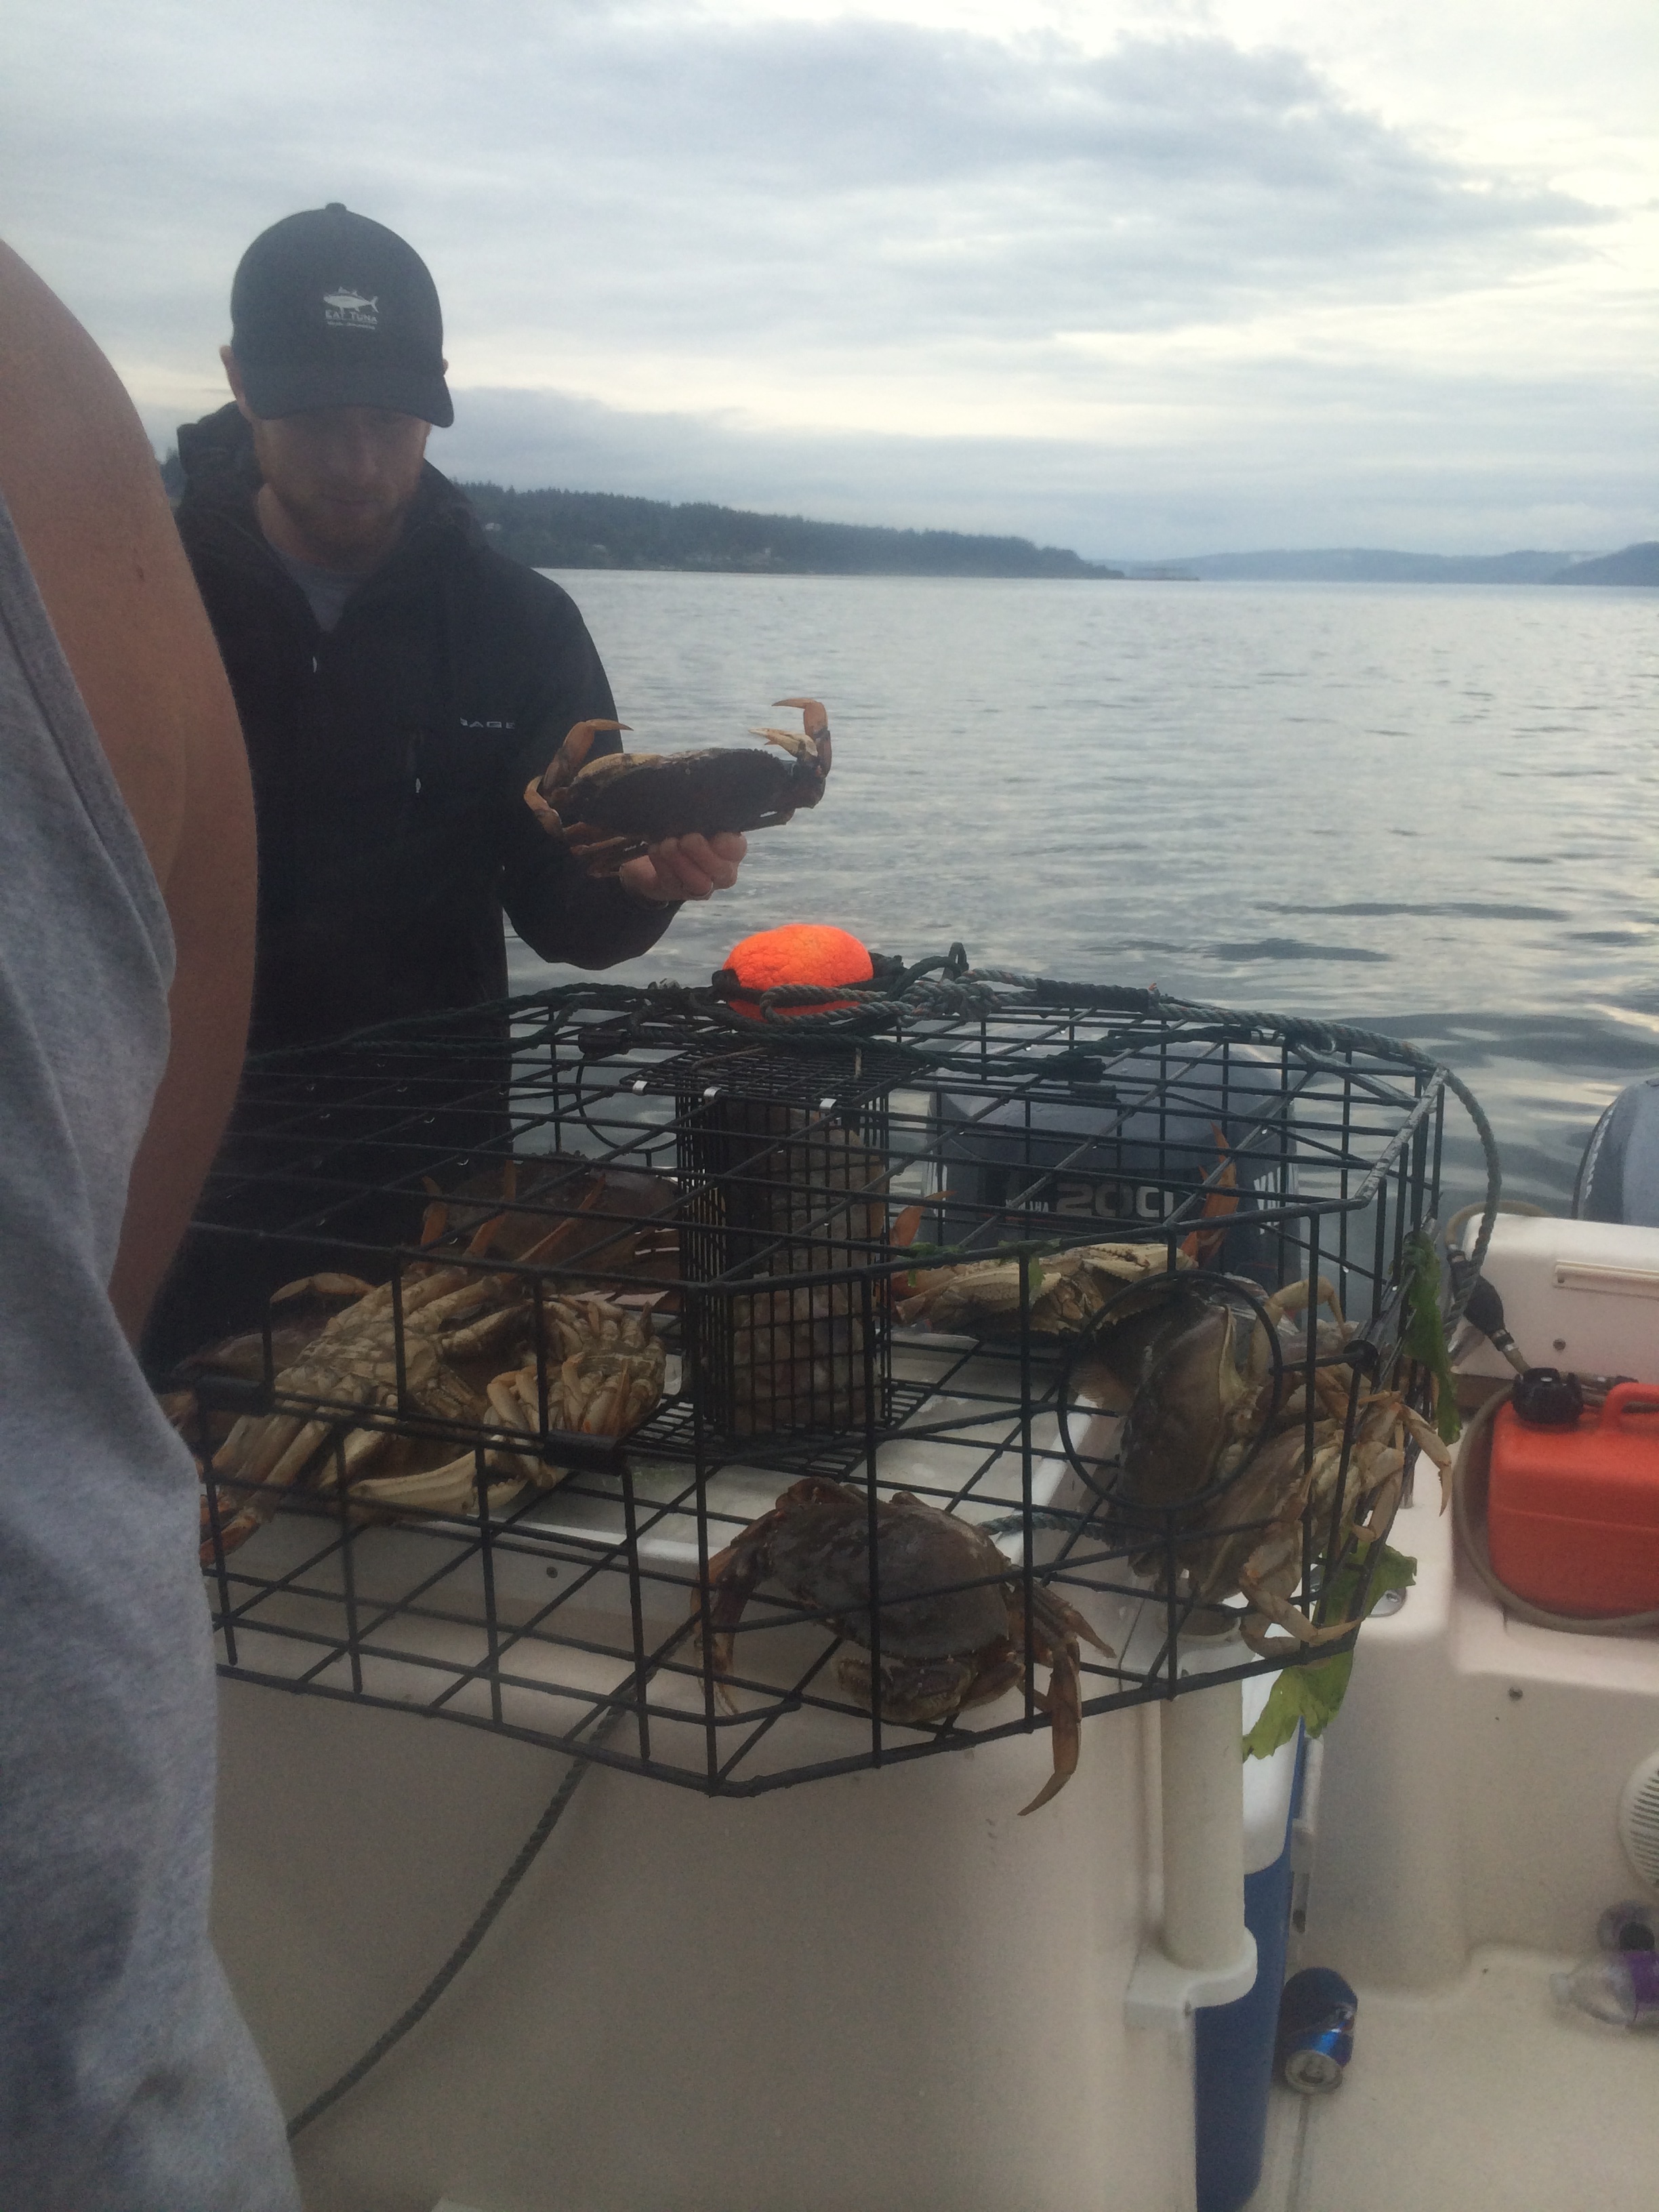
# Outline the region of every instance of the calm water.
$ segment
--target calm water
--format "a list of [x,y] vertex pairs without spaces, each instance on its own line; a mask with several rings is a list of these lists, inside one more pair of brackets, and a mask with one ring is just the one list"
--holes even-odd
[[[1459,1070],[1495,1121],[1512,1194],[1562,1205],[1592,1122],[1622,1084],[1659,1067],[1659,780],[1652,743],[1659,689],[1659,594],[1588,590],[738,578],[590,572],[560,576],[584,609],[639,749],[738,741],[784,692],[823,696],[836,734],[836,768],[822,807],[754,838],[738,890],[683,913],[657,951],[611,976],[704,980],[742,934],[792,919],[830,921],[912,959],[960,938],[977,963],[1164,988],[1243,1006],[1339,1017],[1406,1035]],[[516,987],[572,979],[514,947]]]

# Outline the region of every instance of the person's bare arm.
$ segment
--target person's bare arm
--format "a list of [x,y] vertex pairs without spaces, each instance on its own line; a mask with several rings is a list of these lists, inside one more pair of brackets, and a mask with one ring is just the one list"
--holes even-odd
[[170,1056],[133,1169],[110,1294],[126,1333],[135,1339],[190,1216],[233,1102],[246,1038],[252,967],[255,854],[252,796],[240,733],[225,674],[172,521],[149,442],[114,373],[86,332],[16,256],[0,245],[0,484],[50,617],[151,862],[170,915],[177,947]]

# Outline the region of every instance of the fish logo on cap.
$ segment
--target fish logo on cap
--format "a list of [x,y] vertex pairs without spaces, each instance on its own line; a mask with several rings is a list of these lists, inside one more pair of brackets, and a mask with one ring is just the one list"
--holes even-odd
[[355,290],[343,286],[323,296],[325,321],[333,326],[376,330],[379,325],[379,297],[366,297]]

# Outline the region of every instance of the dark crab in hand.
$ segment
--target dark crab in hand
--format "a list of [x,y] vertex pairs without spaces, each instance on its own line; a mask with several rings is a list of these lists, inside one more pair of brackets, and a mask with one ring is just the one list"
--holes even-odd
[[[878,1503],[875,1514],[881,1650],[878,1708],[883,1718],[909,1726],[947,1721],[966,1706],[990,1702],[1024,1686],[1026,1628],[1023,1580],[989,1535],[902,1491]],[[723,1703],[737,1709],[729,1686],[735,1633],[750,1597],[763,1582],[774,1577],[799,1602],[826,1615],[831,1630],[868,1652],[872,1637],[869,1509],[864,1494],[831,1480],[810,1477],[796,1482],[708,1565],[710,1654]],[[1112,1656],[1089,1623],[1052,1590],[1036,1584],[1030,1626],[1032,1655],[1051,1670],[1048,1690],[1033,1694],[1052,1723],[1053,1774],[1023,1813],[1033,1811],[1055,1796],[1076,1769],[1080,1734],[1080,1639]],[[856,1651],[839,1657],[836,1669],[846,1690],[867,1707],[877,1693],[872,1660]]]
[[756,730],[775,751],[744,747],[704,748],[677,754],[616,753],[589,760],[598,732],[628,728],[616,721],[588,720],[574,725],[541,778],[526,787],[525,800],[548,833],[560,836],[591,876],[612,876],[627,862],[668,837],[744,831],[787,823],[799,808],[816,806],[823,793],[832,757],[826,711],[815,699],[787,698],[774,703],[801,709],[804,731]]

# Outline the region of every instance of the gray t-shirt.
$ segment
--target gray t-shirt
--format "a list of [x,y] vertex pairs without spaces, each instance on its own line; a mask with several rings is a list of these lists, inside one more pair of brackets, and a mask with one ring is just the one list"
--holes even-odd
[[210,1629],[197,1563],[198,1486],[191,1458],[148,1390],[106,1297],[133,1160],[167,1058],[173,948],[168,917],[144,850],[46,617],[3,501],[0,505],[0,2206],[15,2212],[297,2212],[298,2199],[275,2100],[209,1942],[208,1919],[216,1714]]
[[305,594],[320,629],[326,634],[337,628],[348,598],[363,580],[362,574],[335,570],[291,556],[273,545],[271,549],[286,572]]

